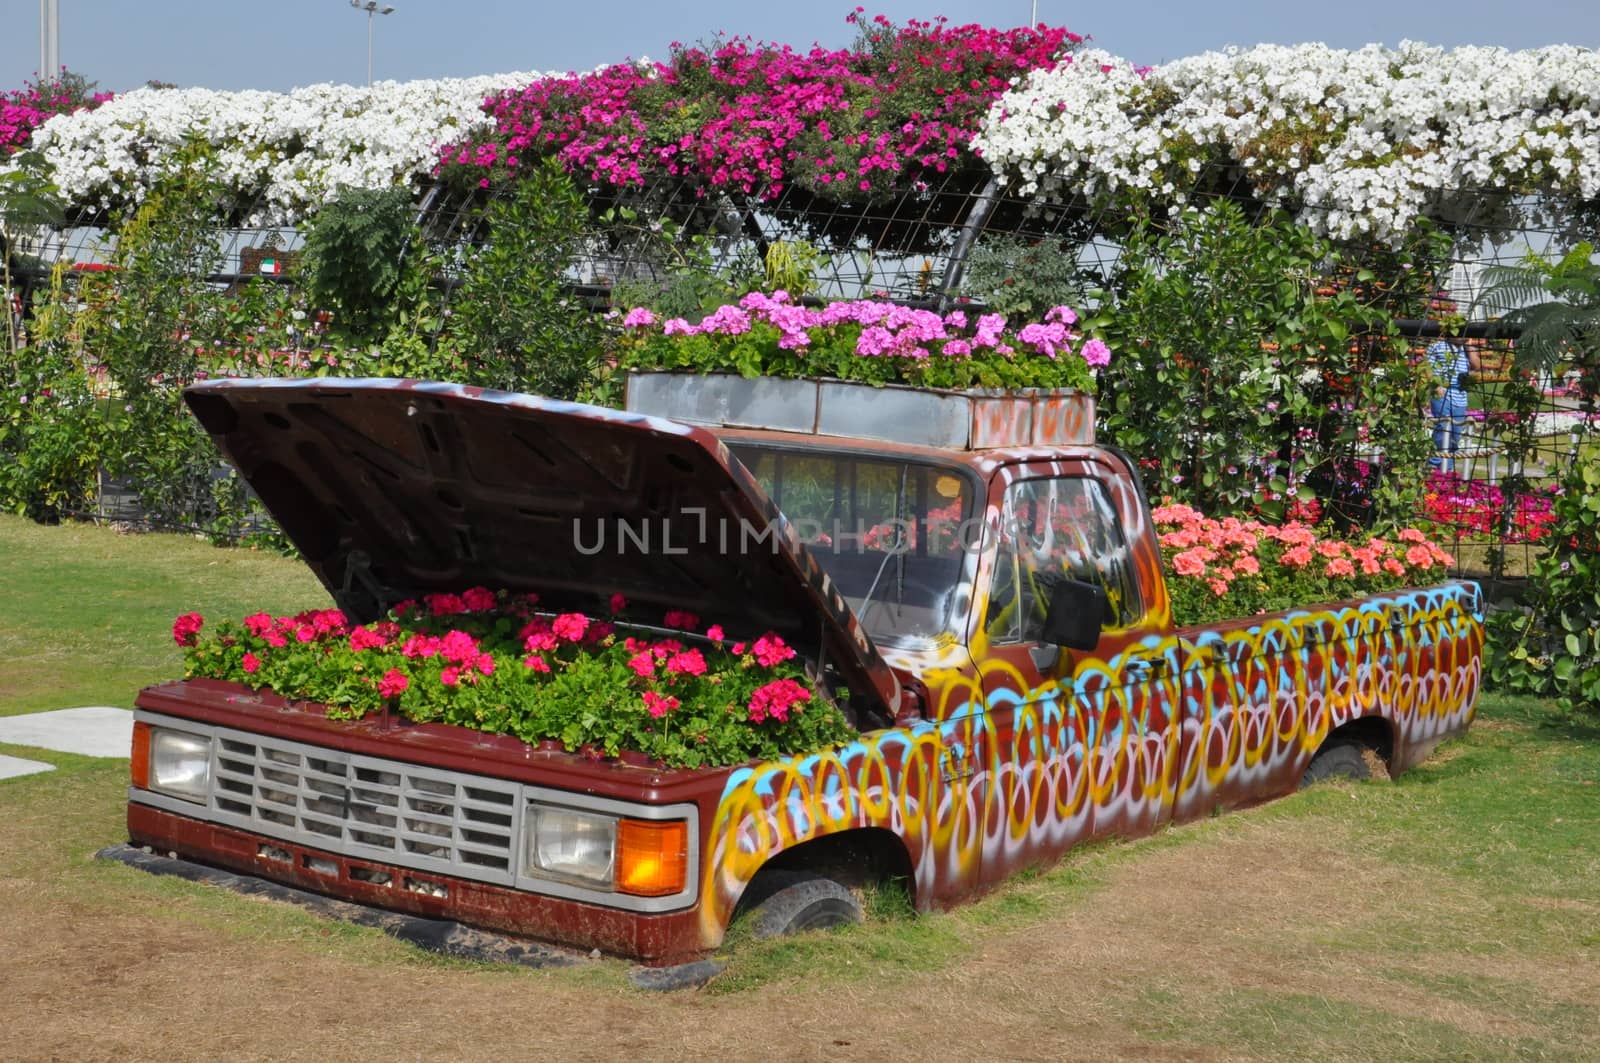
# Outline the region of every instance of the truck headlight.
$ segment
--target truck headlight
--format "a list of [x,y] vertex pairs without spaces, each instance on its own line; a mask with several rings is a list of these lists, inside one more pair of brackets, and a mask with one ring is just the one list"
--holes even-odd
[[526,822],[526,874],[563,879],[608,891],[645,897],[671,896],[685,891],[688,878],[688,823],[685,819],[645,820],[535,803],[530,805]]
[[618,819],[612,816],[550,806],[535,805],[530,808],[528,835],[528,854],[530,869],[536,873],[588,883],[604,889],[612,889]]
[[204,803],[207,796],[210,778],[211,744],[208,738],[187,733],[152,727],[149,742],[149,788],[187,800]]

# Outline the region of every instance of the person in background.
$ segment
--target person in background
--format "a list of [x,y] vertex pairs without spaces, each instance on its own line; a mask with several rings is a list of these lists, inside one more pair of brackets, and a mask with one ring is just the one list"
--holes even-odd
[[1433,396],[1430,401],[1434,455],[1429,461],[1430,469],[1454,473],[1455,459],[1465,422],[1471,373],[1481,369],[1481,358],[1478,351],[1467,347],[1463,342],[1441,337],[1427,348],[1427,356],[1435,381]]

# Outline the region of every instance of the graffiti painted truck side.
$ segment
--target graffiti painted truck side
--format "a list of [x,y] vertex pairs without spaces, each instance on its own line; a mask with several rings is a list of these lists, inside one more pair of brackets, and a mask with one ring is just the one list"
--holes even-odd
[[164,683],[140,693],[127,821],[133,844],[352,901],[659,963],[686,961],[717,947],[741,902],[794,927],[850,916],[849,876],[869,871],[904,879],[921,911],[953,904],[1093,837],[1130,835],[1293,792],[1313,764],[1348,763],[1359,747],[1399,774],[1470,723],[1477,698],[1482,640],[1480,592],[1462,581],[1194,628],[1174,628],[1154,526],[1136,471],[1121,453],[1092,442],[1092,406],[1079,396],[962,394],[804,382],[658,376],[632,380],[627,412],[439,384],[385,381],[215,382],[190,389],[190,408],[260,495],[348,616],[367,622],[405,598],[477,585],[537,592],[552,609],[592,608],[612,594],[719,619],[731,636],[774,629],[806,656],[826,687],[843,689],[859,738],[839,749],[728,768],[672,771],[632,758],[604,761],[456,727],[381,719],[330,721],[320,708],[206,679]]

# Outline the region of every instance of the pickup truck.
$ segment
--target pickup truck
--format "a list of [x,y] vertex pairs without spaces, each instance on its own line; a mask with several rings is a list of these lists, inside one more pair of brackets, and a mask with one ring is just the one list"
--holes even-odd
[[[552,609],[593,607],[611,594],[715,617],[733,633],[779,632],[842,702],[858,737],[838,748],[729,767],[687,770],[396,717],[332,720],[322,707],[211,679],[164,682],[139,693],[127,821],[131,842],[189,861],[376,907],[659,965],[689,963],[716,949],[740,907],[777,933],[859,918],[855,891],[868,874],[904,882],[918,911],[950,906],[1094,837],[1129,836],[1291,793],[1307,778],[1377,762],[1396,776],[1471,723],[1479,689],[1483,635],[1480,590],[1460,581],[1198,627],[1174,627],[1156,532],[1137,468],[1123,452],[1093,442],[1093,401],[1077,394],[950,392],[805,381],[643,374],[631,379],[626,411],[447,384],[379,380],[207,381],[187,391],[190,409],[252,486],[349,618],[372,622],[400,601],[477,585],[538,593]],[[585,871],[562,871],[559,855],[579,847],[591,855]],[[641,890],[630,875],[642,844],[653,862]]]

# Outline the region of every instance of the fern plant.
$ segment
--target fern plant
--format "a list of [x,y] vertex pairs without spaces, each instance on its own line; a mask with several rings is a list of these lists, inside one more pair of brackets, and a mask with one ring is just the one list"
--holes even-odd
[[1585,391],[1593,399],[1596,351],[1600,346],[1600,266],[1594,262],[1595,248],[1584,241],[1554,263],[1532,254],[1520,265],[1486,267],[1483,276],[1486,286],[1476,305],[1517,333],[1516,359],[1524,369],[1553,370],[1567,362],[1588,380]]

